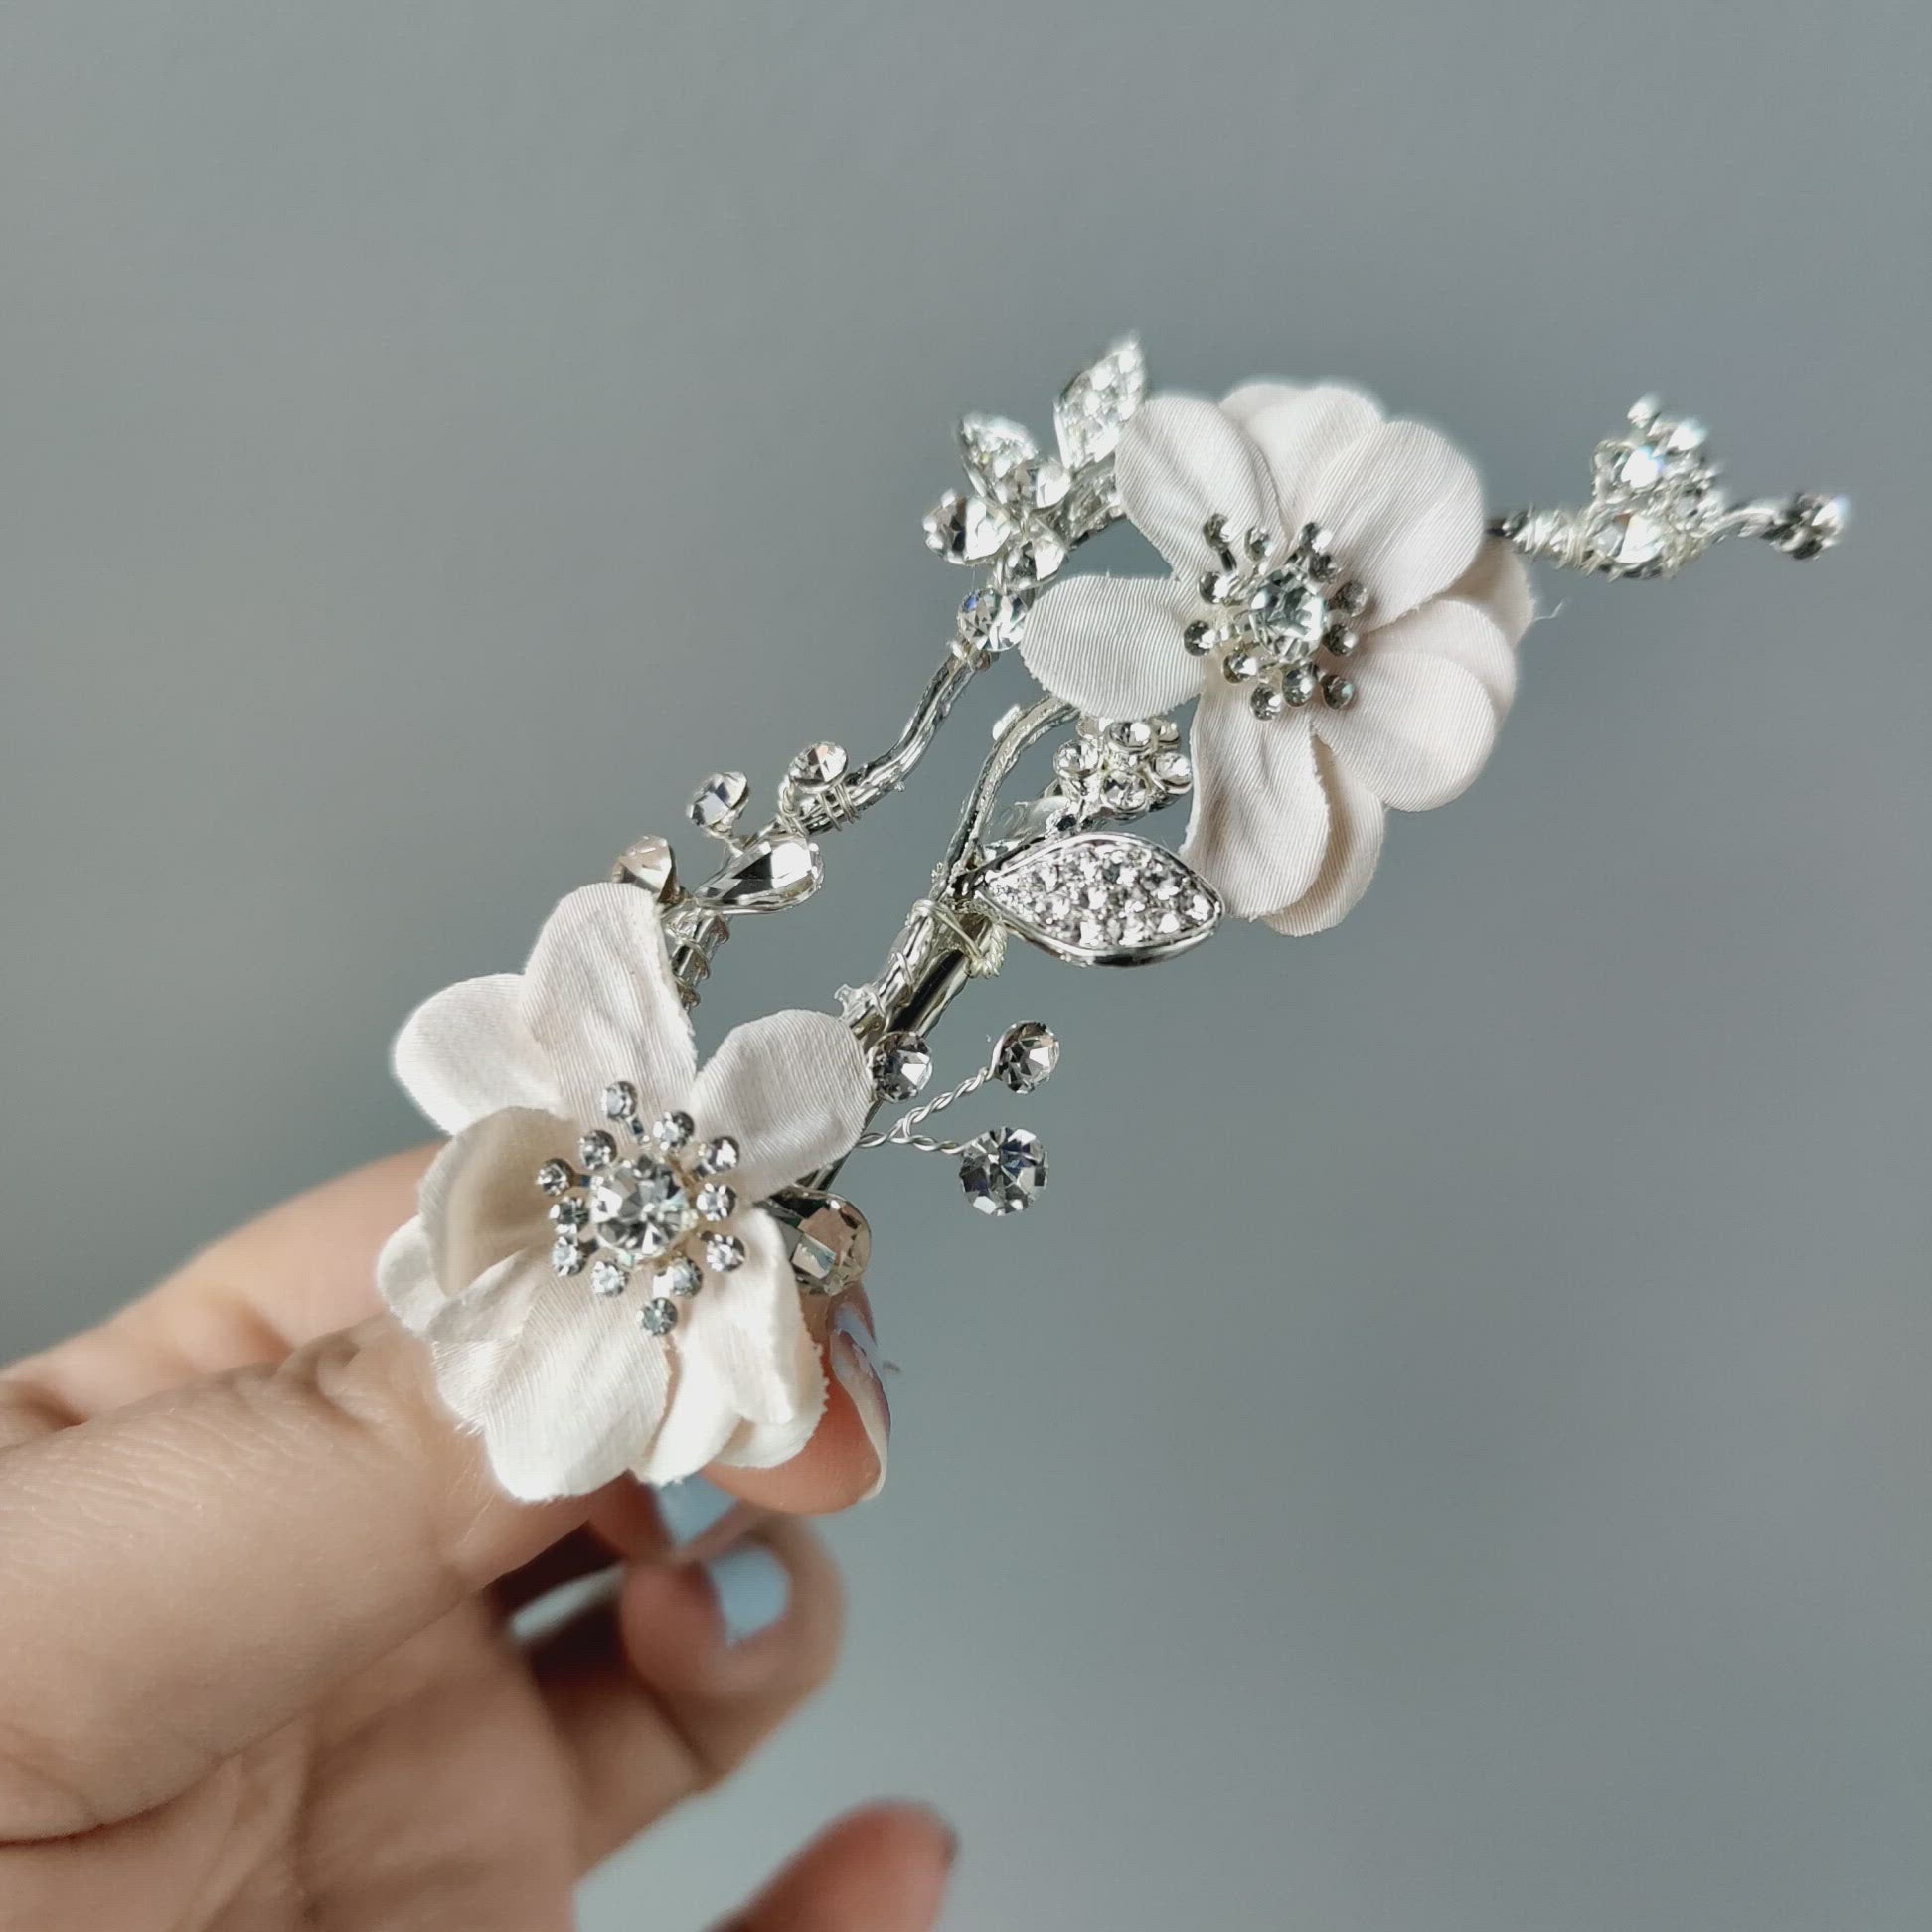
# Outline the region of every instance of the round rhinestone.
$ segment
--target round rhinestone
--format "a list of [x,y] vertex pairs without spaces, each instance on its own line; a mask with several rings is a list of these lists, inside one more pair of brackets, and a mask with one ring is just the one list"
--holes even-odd
[[536,1174],[536,1184],[545,1195],[555,1196],[563,1194],[575,1185],[576,1178],[569,1166],[561,1160],[554,1159],[544,1162]]
[[1193,775],[1191,761],[1186,753],[1175,750],[1166,750],[1159,754],[1154,763],[1154,773],[1164,788],[1171,792],[1185,791],[1191,787]]
[[1026,1022],[1010,1027],[999,1042],[995,1055],[995,1077],[1014,1093],[1028,1093],[1045,1084],[1056,1067],[1059,1049],[1057,1039],[1044,1023]]
[[737,1196],[732,1188],[723,1183],[712,1183],[699,1190],[694,1200],[699,1219],[711,1223],[720,1223],[727,1220],[737,1210]]
[[702,1146],[690,1164],[693,1173],[703,1180],[732,1172],[740,1160],[740,1150],[737,1142],[729,1136],[720,1136]]
[[1258,686],[1250,692],[1249,701],[1250,708],[1255,718],[1266,721],[1279,717],[1286,706],[1286,700],[1281,690],[1271,686]]
[[699,1265],[687,1255],[681,1254],[660,1265],[654,1272],[653,1285],[661,1294],[685,1298],[695,1296],[702,1286],[703,1276]]
[[929,1082],[933,1068],[932,1056],[923,1038],[913,1033],[895,1033],[886,1037],[874,1047],[870,1059],[870,1068],[877,1093],[888,1101],[901,1101],[917,1096]]
[[1214,640],[1211,626],[1205,621],[1197,620],[1186,625],[1182,635],[1183,648],[1191,655],[1199,657],[1208,655],[1213,647]]
[[621,1122],[630,1120],[636,1113],[638,1102],[638,1092],[630,1082],[618,1081],[606,1086],[601,1097],[602,1110],[606,1118]]
[[590,1216],[601,1239],[608,1245],[649,1257],[665,1253],[697,1224],[698,1212],[676,1171],[655,1161],[641,1160],[612,1164],[590,1179],[589,1192]]
[[1285,674],[1282,687],[1285,700],[1288,705],[1298,707],[1307,704],[1316,693],[1319,683],[1317,675],[1311,668],[1304,664]]
[[589,1250],[566,1236],[560,1236],[553,1245],[550,1258],[554,1272],[561,1276],[571,1276],[581,1271],[588,1257]]
[[1322,680],[1323,697],[1331,709],[1340,710],[1347,708],[1353,701],[1356,695],[1356,688],[1352,680],[1338,674],[1331,674]]
[[734,1235],[719,1233],[707,1236],[704,1243],[705,1265],[717,1273],[729,1273],[741,1266],[745,1258],[744,1243]]
[[608,1133],[598,1130],[583,1135],[578,1144],[578,1158],[585,1168],[596,1168],[613,1160],[616,1153],[616,1143]]
[[1025,1129],[999,1128],[980,1137],[965,1150],[959,1170],[962,1187],[975,1209],[996,1217],[1023,1211],[1046,1182],[1046,1152],[1038,1137]]
[[590,1271],[590,1288],[594,1294],[606,1297],[621,1295],[625,1290],[628,1280],[628,1270],[613,1259],[605,1258],[597,1261]]
[[695,1124],[690,1115],[680,1111],[671,1111],[661,1116],[652,1124],[649,1137],[666,1152],[675,1152],[683,1148],[691,1139],[695,1131]]
[[548,1210],[548,1218],[560,1234],[576,1234],[587,1226],[590,1219],[590,1209],[585,1201],[575,1196],[556,1201]]
[[789,775],[795,783],[808,788],[820,788],[833,783],[843,776],[848,766],[848,755],[842,745],[829,741],[820,741],[805,747],[794,756],[789,767]]
[[712,773],[701,785],[689,803],[688,813],[693,822],[706,831],[720,831],[728,827],[740,812],[749,796],[749,782],[742,772]]
[[656,1298],[647,1303],[640,1312],[639,1321],[645,1332],[655,1337],[667,1336],[678,1324],[680,1311],[675,1302],[664,1298]]

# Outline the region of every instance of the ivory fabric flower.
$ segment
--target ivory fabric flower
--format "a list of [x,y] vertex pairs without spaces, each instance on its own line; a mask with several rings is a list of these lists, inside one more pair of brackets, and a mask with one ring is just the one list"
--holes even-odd
[[588,1492],[624,1472],[663,1484],[717,1461],[763,1467],[793,1456],[813,1431],[826,1394],[818,1354],[803,1320],[784,1231],[757,1202],[851,1149],[874,1098],[864,1058],[847,1026],[823,1012],[783,1011],[732,1030],[701,1072],[652,895],[630,885],[597,885],[569,894],[547,920],[525,971],[464,981],[432,997],[407,1021],[394,1048],[397,1076],[426,1115],[452,1137],[420,1184],[417,1214],[389,1240],[378,1266],[387,1306],[430,1347],[440,1398],[482,1436],[497,1480],[525,1500]]
[[1217,402],[1175,395],[1152,398],[1123,429],[1115,464],[1123,510],[1173,566],[1171,579],[1073,578],[1041,595],[1021,650],[1032,672],[1049,691],[1098,720],[1150,719],[1198,697],[1192,734],[1195,801],[1183,856],[1219,890],[1231,911],[1292,934],[1333,926],[1361,897],[1380,856],[1385,808],[1425,810],[1455,798],[1480,771],[1515,693],[1515,646],[1533,614],[1526,572],[1505,544],[1488,538],[1474,468],[1438,433],[1414,422],[1385,421],[1372,399],[1347,387],[1251,383]]

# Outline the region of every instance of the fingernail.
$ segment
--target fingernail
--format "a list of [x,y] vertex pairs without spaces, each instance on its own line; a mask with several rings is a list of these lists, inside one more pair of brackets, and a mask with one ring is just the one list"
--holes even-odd
[[717,1603],[727,1647],[734,1647],[773,1627],[785,1613],[790,1589],[789,1572],[765,1545],[749,1541],[700,1565],[707,1578]]
[[867,1497],[877,1496],[885,1486],[891,1421],[889,1403],[881,1377],[876,1340],[860,1308],[848,1299],[839,1305],[832,1318],[829,1362],[835,1379],[851,1400],[877,1461],[878,1476]]
[[655,1503],[667,1540],[675,1549],[689,1545],[722,1521],[736,1504],[736,1499],[700,1476],[693,1476],[655,1489]]

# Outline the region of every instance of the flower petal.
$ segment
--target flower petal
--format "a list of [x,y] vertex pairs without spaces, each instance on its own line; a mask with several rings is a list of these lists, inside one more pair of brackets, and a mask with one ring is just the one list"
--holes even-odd
[[1218,407],[1244,429],[1265,409],[1301,394],[1300,386],[1273,379],[1259,379],[1239,386],[1222,397]]
[[534,1181],[538,1168],[551,1156],[570,1157],[576,1130],[554,1116],[532,1109],[508,1109],[487,1116],[452,1139],[436,1156],[418,1187],[418,1213],[436,1281],[444,1298],[455,1297],[507,1256],[546,1241],[546,1200]]
[[1237,917],[1259,918],[1302,897],[1319,874],[1328,840],[1328,805],[1315,769],[1308,721],[1303,713],[1263,722],[1251,714],[1245,693],[1217,681],[1206,693],[1193,721],[1192,750],[1195,773],[1195,804],[1182,856],[1214,885]]
[[555,1076],[524,1017],[522,976],[501,974],[463,981],[442,990],[418,1006],[402,1028],[391,1052],[396,1077],[424,1115],[446,1134],[458,1133],[486,1114],[507,1107],[556,1108]]
[[1381,662],[1391,656],[1435,656],[1459,665],[1477,679],[1489,696],[1499,721],[1507,715],[1515,695],[1518,665],[1516,655],[1486,610],[1448,596],[1436,598],[1385,627],[1368,633],[1363,641],[1363,662]]
[[1473,562],[1485,532],[1479,479],[1469,461],[1439,433],[1415,422],[1396,421],[1375,426],[1327,457],[1307,483],[1307,516],[1333,530],[1343,570],[1366,583],[1372,596],[1371,620],[1379,625],[1412,608],[1456,580]]
[[1326,383],[1282,398],[1253,417],[1248,426],[1272,473],[1287,536],[1292,536],[1304,522],[1327,520],[1310,492],[1319,475],[1342,450],[1377,428],[1382,420],[1378,403],[1366,393],[1347,386]]
[[1211,515],[1221,514],[1236,535],[1255,525],[1275,527],[1277,516],[1274,492],[1260,452],[1236,422],[1216,404],[1200,398],[1164,394],[1147,402],[1123,429],[1114,466],[1126,518],[1155,544],[1180,575],[1193,577],[1215,562],[1203,534],[1203,525]]
[[1329,848],[1321,871],[1307,894],[1286,909],[1269,915],[1265,923],[1280,933],[1305,936],[1335,926],[1360,900],[1375,871],[1383,841],[1385,811],[1380,799],[1339,765],[1330,749],[1317,738],[1315,745],[1316,769],[1329,798],[1331,833]]
[[524,974],[524,1010],[532,1033],[550,1059],[558,1089],[557,1106],[567,1118],[588,1122],[599,1118],[601,1090],[612,1081],[626,1078],[637,1087],[645,1118],[679,1103],[690,1084],[696,1062],[690,1023],[671,973],[656,902],[649,893],[629,885],[603,884],[580,888],[565,897],[547,920]]
[[668,1343],[643,1334],[630,1297],[594,1297],[579,1280],[559,1280],[540,1251],[531,1249],[506,1258],[439,1311],[427,1328],[438,1394],[457,1417],[481,1433],[496,1480],[513,1496],[528,1501],[592,1492],[639,1461],[664,1416],[673,1377]]
[[786,1460],[806,1444],[823,1409],[826,1391],[820,1357],[805,1325],[784,1232],[770,1215],[749,1209],[730,1223],[747,1248],[743,1265],[727,1275],[709,1274],[701,1293],[685,1307],[677,1333],[677,1375],[668,1414],[636,1472],[653,1483],[675,1480],[716,1460],[741,1461],[747,1450],[760,1458],[759,1466]]
[[1497,713],[1485,689],[1468,670],[1439,656],[1390,652],[1377,658],[1371,645],[1365,648],[1361,669],[1350,671],[1357,697],[1345,712],[1323,710],[1312,724],[1345,768],[1388,805],[1403,810],[1428,810],[1452,800],[1472,781],[1492,749],[1497,729]]
[[435,1270],[433,1251],[419,1214],[399,1227],[385,1244],[378,1257],[376,1272],[378,1289],[385,1306],[406,1328],[419,1336],[445,1298]]
[[729,1032],[691,1089],[689,1108],[702,1138],[727,1134],[738,1142],[741,1157],[731,1183],[743,1198],[752,1201],[846,1154],[862,1131],[875,1098],[867,1063],[850,1029],[839,1019],[820,1012],[786,1011],[756,1019]]
[[1471,565],[1446,594],[1483,609],[1501,631],[1505,643],[1514,649],[1535,617],[1532,585],[1525,563],[1504,539],[1492,537],[1485,540]]
[[1200,690],[1203,663],[1183,650],[1180,633],[1200,607],[1193,588],[1174,579],[1118,578],[1080,576],[1060,583],[1042,594],[1031,612],[1020,650],[1030,671],[1047,691],[1096,718],[1117,720],[1154,718],[1172,709]]

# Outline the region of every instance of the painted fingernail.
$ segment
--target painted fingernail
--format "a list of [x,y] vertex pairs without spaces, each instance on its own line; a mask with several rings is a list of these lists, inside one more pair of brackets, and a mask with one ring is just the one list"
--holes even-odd
[[653,1497],[667,1540],[676,1549],[692,1543],[722,1521],[735,1506],[737,1500],[699,1475],[656,1488]]
[[886,1481],[891,1420],[889,1402],[881,1377],[877,1343],[861,1309],[849,1300],[841,1303],[834,1313],[828,1354],[833,1376],[852,1402],[877,1461],[878,1475],[867,1497],[878,1496]]
[[762,1544],[749,1541],[702,1564],[719,1609],[726,1646],[734,1647],[775,1626],[786,1610],[790,1586],[789,1573],[773,1552]]

